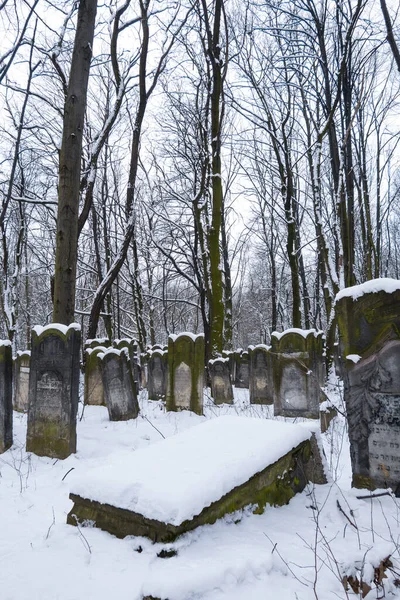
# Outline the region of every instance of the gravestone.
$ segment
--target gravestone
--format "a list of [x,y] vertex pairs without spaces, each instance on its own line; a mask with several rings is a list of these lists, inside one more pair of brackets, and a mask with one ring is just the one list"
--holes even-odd
[[240,388],[249,388],[249,372],[250,368],[249,361],[249,353],[240,349],[235,352],[235,387]]
[[28,412],[29,383],[30,363],[30,351],[18,351],[14,361],[14,410],[21,412]]
[[85,366],[84,389],[84,405],[92,405],[103,406],[105,405],[104,392],[99,354],[103,353],[108,349],[103,346],[96,346],[93,348],[88,348],[85,353]]
[[273,388],[274,414],[289,417],[302,417],[320,419],[320,404],[323,399],[321,389],[324,379],[324,334],[315,330],[290,329],[282,333],[273,332],[271,336],[271,367]]
[[380,279],[342,290],[337,296],[335,304],[335,311],[340,333],[340,348],[343,359],[344,391],[348,423],[353,477],[352,483],[353,487],[370,489],[391,487],[398,498],[400,494],[400,282],[396,280]]
[[104,389],[105,401],[109,414],[110,421],[121,421],[137,418],[139,411],[135,384],[133,380],[131,364],[127,350],[110,349],[105,352],[99,354],[99,358],[101,366],[103,385]]
[[74,323],[68,327],[60,324],[52,324],[45,327],[34,327],[32,331],[31,344],[31,358],[29,388],[29,401],[27,439],[26,450],[41,456],[47,456],[63,459],[76,451],[76,418],[79,396],[79,374],[80,326]]
[[12,446],[13,440],[13,426],[12,387],[13,367],[11,342],[7,340],[0,340],[0,453],[2,453]]
[[199,414],[203,413],[204,362],[204,334],[195,335],[190,333],[181,333],[180,335],[169,335],[168,354],[168,372],[167,395],[166,405],[168,411],[177,411],[185,409],[191,410]]
[[271,379],[271,357],[268,346],[262,345],[258,345],[249,347],[250,367],[250,379],[249,383],[250,399],[250,403],[255,404],[264,404],[269,405],[273,404],[273,391]]
[[235,380],[235,366],[236,368],[235,360],[235,356],[233,351],[222,351],[222,357],[228,359],[229,363],[230,376],[232,384]]
[[229,404],[233,404],[233,392],[230,374],[229,358],[217,358],[209,361],[208,368],[211,385],[211,394],[215,404],[221,404],[225,403]]
[[164,351],[159,347],[148,352],[148,360],[147,364],[148,380],[147,384],[148,392],[148,400],[154,400],[165,399],[167,390],[168,355],[168,353]]
[[138,395],[140,384],[140,363],[138,355],[138,343],[136,339],[123,338],[114,340],[113,347],[119,350],[127,349],[131,367],[134,383],[135,381],[136,392]]
[[84,348],[85,350],[89,349],[93,349],[100,346],[103,347],[107,348],[111,346],[111,341],[107,338],[94,338],[92,339],[88,339],[85,341]]

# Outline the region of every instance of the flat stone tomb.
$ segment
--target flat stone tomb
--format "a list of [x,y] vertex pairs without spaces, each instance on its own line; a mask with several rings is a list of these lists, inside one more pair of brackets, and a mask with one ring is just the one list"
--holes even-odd
[[130,361],[127,350],[108,349],[107,351],[98,355],[100,360],[106,405],[109,413],[109,417],[111,421],[119,421],[133,419],[137,418],[139,411],[135,384],[133,378]]
[[13,415],[12,398],[12,377],[13,371],[12,350],[10,341],[6,340],[0,340],[0,453],[5,452],[13,444],[13,423],[12,419]]
[[208,366],[211,385],[211,394],[215,403],[218,404],[226,403],[231,404],[233,403],[233,392],[230,374],[230,369],[229,358],[218,358],[209,361]]
[[121,538],[130,535],[145,536],[155,541],[170,541],[180,534],[207,523],[213,523],[224,515],[250,505],[256,505],[255,512],[262,512],[266,504],[283,505],[306,486],[307,479],[306,470],[311,450],[310,440],[311,432],[299,425],[253,418],[226,416],[207,421],[145,448],[111,455],[106,462],[96,469],[75,471],[71,479],[70,497],[75,503],[66,520],[70,524],[91,520],[98,527]]
[[46,456],[63,459],[76,451],[76,419],[79,396],[79,374],[80,325],[73,324],[68,327],[60,324],[52,324],[45,327],[33,327],[31,341],[32,346],[30,368],[28,421],[26,450],[41,456]]
[[168,376],[166,406],[168,411],[178,411],[187,409],[202,415],[203,410],[204,364],[204,334],[198,335],[184,332],[178,335],[170,335],[168,345]]
[[98,405],[102,406],[105,405],[104,390],[99,354],[102,354],[107,351],[107,347],[103,346],[99,346],[86,349],[85,358],[84,397],[84,405]]
[[271,336],[271,354],[274,409],[275,415],[290,417],[320,418],[321,387],[324,373],[323,360],[324,338],[323,332],[312,330],[290,329],[281,333],[273,332]]
[[263,345],[259,345],[255,346],[249,347],[250,366],[250,375],[249,388],[250,402],[253,404],[264,404],[269,405],[273,404],[273,397],[272,382],[270,373],[271,365],[270,366],[271,360],[270,347]]
[[168,357],[168,353],[160,347],[149,351],[147,364],[148,378],[147,386],[148,390],[148,400],[154,400],[165,399],[167,390]]
[[14,361],[14,398],[13,402],[14,410],[21,412],[27,412],[28,408],[29,386],[30,360],[31,351],[18,351]]

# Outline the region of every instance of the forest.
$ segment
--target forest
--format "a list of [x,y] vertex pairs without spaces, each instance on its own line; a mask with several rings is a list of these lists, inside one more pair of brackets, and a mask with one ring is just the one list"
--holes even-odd
[[124,0],[99,3],[95,0],[1,0],[0,9],[1,44],[0,49],[0,146],[1,242],[0,338],[11,340],[14,350],[28,348],[32,326],[52,322],[81,324],[85,338],[137,338],[140,348],[166,341],[168,334],[182,331],[205,332],[207,358],[238,346],[269,342],[271,332],[292,327],[324,329],[328,334],[328,349],[336,340],[332,312],[335,296],[342,288],[380,277],[399,278],[400,222],[399,118],[400,104],[400,23],[395,2],[366,0]]

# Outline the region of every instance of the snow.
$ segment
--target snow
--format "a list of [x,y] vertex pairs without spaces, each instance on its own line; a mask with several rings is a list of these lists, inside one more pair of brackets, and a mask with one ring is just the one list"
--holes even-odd
[[242,484],[310,437],[308,429],[294,424],[233,416],[223,416],[208,421],[144,449],[134,452],[115,453],[97,469],[87,472],[81,469],[80,478],[73,482],[71,492],[85,498],[136,512],[148,518],[177,525],[198,515],[203,509],[221,498],[235,487]]
[[0,346],[7,347],[12,346],[12,344],[10,340],[0,340]]
[[16,354],[17,357],[30,357],[31,355],[31,351],[29,350],[26,350],[22,351],[17,351]]
[[278,340],[279,340],[285,335],[290,333],[294,333],[306,338],[310,335],[314,335],[314,337],[318,337],[319,335],[323,335],[324,331],[319,331],[315,329],[310,329],[306,330],[298,328],[291,328],[281,332],[272,332],[271,336],[273,336]]
[[355,364],[359,362],[359,359],[360,361],[362,357],[360,355],[356,354],[350,354],[345,357],[345,359],[350,361],[354,363]]
[[191,332],[182,332],[178,334],[170,334],[169,337],[172,341],[176,341],[178,339],[177,338],[185,336],[188,337],[194,341],[195,341],[200,337],[204,337],[204,334],[194,334]]
[[65,335],[67,334],[69,330],[79,330],[80,332],[81,326],[77,323],[73,323],[68,326],[63,324],[55,323],[50,323],[49,325],[43,326],[36,325],[33,329],[37,336],[39,336],[43,333],[51,329],[59,331]]
[[[400,500],[389,495],[360,501],[356,496],[370,496],[369,490],[350,490],[351,475],[349,449],[345,420],[341,414],[333,420],[327,433],[322,435],[326,455],[333,481],[326,485],[309,487],[283,507],[268,507],[264,514],[256,515],[249,509],[230,516],[181,536],[172,544],[154,544],[144,538],[129,537],[121,540],[88,524],[83,529],[66,525],[66,516],[72,507],[68,494],[74,472],[99,468],[113,453],[150,447],[159,440],[190,429],[207,420],[226,415],[248,416],[256,420],[273,419],[271,406],[250,405],[247,389],[235,389],[235,404],[215,406],[205,393],[205,418],[190,412],[166,413],[162,402],[148,402],[145,393],[140,394],[141,413],[137,420],[110,423],[106,407],[86,406],[78,419],[78,453],[62,460],[39,457],[25,452],[26,415],[14,413],[14,446],[0,457],[0,587],[2,600],[107,600],[111,597],[120,600],[142,600],[146,594],[168,600],[256,600],[271,598],[282,600],[351,600],[359,597],[350,591],[346,593],[339,579],[347,573],[371,575],[373,567],[390,553],[396,572],[400,571],[400,559],[397,542],[400,535]],[[341,385],[333,378],[325,390],[333,404],[343,410]],[[389,571],[385,584],[385,599],[400,599],[400,591],[395,586],[395,575]],[[178,555],[167,560],[157,557],[162,549],[174,549]],[[372,585],[372,590],[365,600],[373,600],[384,595]],[[337,503],[357,528],[353,527],[338,507]],[[284,422],[280,416],[274,423]]]
[[355,300],[368,293],[377,293],[383,291],[387,293],[392,293],[400,289],[400,280],[389,278],[376,278],[378,279],[371,280],[361,284],[342,289],[336,296],[335,303],[345,297],[350,297]]

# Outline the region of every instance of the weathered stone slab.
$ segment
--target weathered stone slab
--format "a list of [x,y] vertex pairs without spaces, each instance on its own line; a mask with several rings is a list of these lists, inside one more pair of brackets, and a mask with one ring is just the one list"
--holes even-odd
[[273,332],[271,336],[272,378],[273,384],[274,414],[290,417],[301,417],[320,419],[319,407],[322,400],[321,386],[324,380],[324,363],[323,359],[324,339],[323,331],[292,329],[281,333]]
[[94,349],[99,346],[103,347],[108,348],[111,346],[111,341],[107,338],[94,338],[92,339],[88,339],[85,341],[84,348],[85,350],[90,349]]
[[240,388],[249,388],[249,376],[250,370],[249,353],[240,349],[234,353],[235,359],[235,387]]
[[[267,504],[284,505],[297,493],[303,490],[307,482],[306,470],[311,456],[310,432],[297,425],[237,417],[220,417],[191,428],[181,433],[131,453],[124,453],[121,458],[90,473],[82,473],[80,479],[73,483],[70,498],[75,502],[66,522],[72,525],[87,520],[120,538],[130,535],[145,536],[156,542],[166,542],[201,525],[210,524],[225,515],[250,505],[255,505],[255,513],[261,513]],[[113,486],[106,483],[112,475]],[[118,472],[116,464],[122,465]]]
[[345,401],[348,420],[351,458],[353,475],[353,486],[363,488],[392,487],[396,496],[400,496],[400,291],[400,282],[396,280],[378,279],[356,286],[342,290],[337,296],[335,304],[336,317],[339,326]]
[[203,408],[204,366],[204,334],[195,335],[188,333],[181,333],[180,335],[169,335],[168,354],[168,372],[167,395],[166,405],[168,411],[177,411],[187,409],[202,415]]
[[99,354],[106,352],[107,348],[103,346],[96,346],[93,348],[88,348],[85,353],[85,366],[84,389],[84,405],[94,405],[105,406],[104,389]]
[[133,379],[135,383],[136,393],[138,394],[140,386],[140,360],[138,354],[138,343],[136,339],[124,338],[114,340],[113,347],[119,350],[126,349],[129,357],[131,366]]
[[0,453],[2,453],[12,446],[13,441],[12,398],[12,381],[13,367],[11,343],[7,340],[0,340]]
[[48,456],[63,459],[76,451],[76,418],[79,396],[79,373],[80,326],[72,323],[69,327],[58,324],[52,324],[45,327],[35,327],[32,331],[31,343],[32,347],[31,354],[27,440],[26,450],[41,456]]
[[250,397],[250,403],[255,404],[262,404],[269,405],[273,404],[273,387],[271,373],[271,357],[268,346],[262,345],[258,345],[249,347],[250,367],[250,379],[249,383]]
[[222,356],[223,358],[227,358],[229,362],[230,376],[232,385],[235,381],[235,369],[236,371],[235,355],[233,351],[222,351]]
[[132,370],[127,350],[110,349],[105,352],[99,354],[104,391],[105,401],[111,421],[119,421],[133,419],[137,418],[139,411],[135,385],[132,374]]
[[168,362],[168,352],[163,351],[161,347],[157,348],[153,346],[152,350],[148,352],[148,359],[147,366],[148,380],[147,384],[148,390],[148,396],[149,400],[154,400],[165,399],[167,390]]
[[25,352],[18,351],[14,361],[14,399],[13,403],[14,409],[19,412],[28,412],[29,385],[30,361],[30,351],[23,351]]
[[229,358],[217,358],[209,361],[208,368],[211,385],[211,394],[216,405],[225,403],[229,404],[233,404],[233,392],[230,374]]

